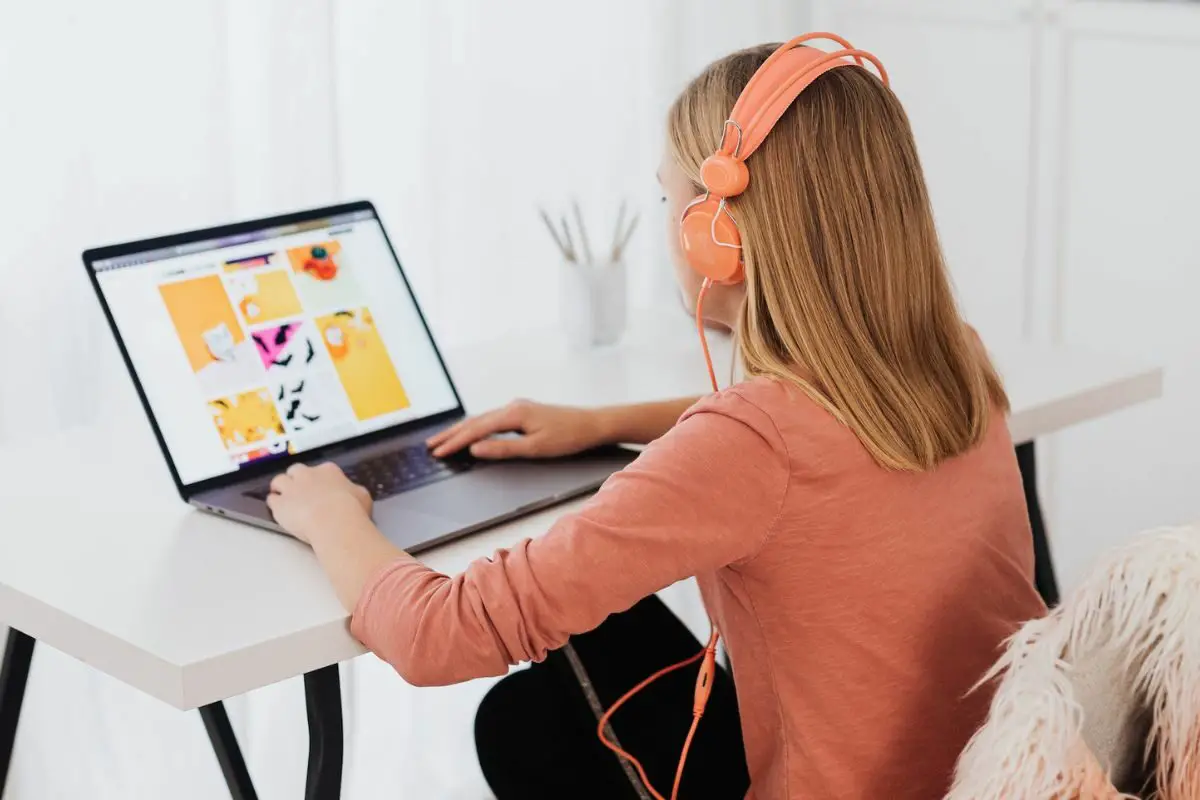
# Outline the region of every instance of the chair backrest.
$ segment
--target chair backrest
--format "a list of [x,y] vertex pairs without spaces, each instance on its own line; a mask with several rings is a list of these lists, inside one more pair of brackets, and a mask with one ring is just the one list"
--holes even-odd
[[1160,800],[1189,800],[1200,797],[1200,528],[1178,528],[1151,532],[1106,555],[1078,587],[1049,616],[1028,622],[1009,642],[1005,653],[983,682],[999,679],[988,720],[961,755],[948,800],[1003,800],[1014,797],[1055,800],[1130,797],[1134,792],[1157,791]]
[[1146,787],[1146,751],[1152,713],[1137,688],[1136,670],[1126,663],[1125,654],[1113,647],[1101,646],[1086,654],[1075,654],[1071,661],[1070,677],[1074,698],[1082,710],[1081,737],[1098,763],[1104,768],[1116,788],[1130,794],[1142,793]]

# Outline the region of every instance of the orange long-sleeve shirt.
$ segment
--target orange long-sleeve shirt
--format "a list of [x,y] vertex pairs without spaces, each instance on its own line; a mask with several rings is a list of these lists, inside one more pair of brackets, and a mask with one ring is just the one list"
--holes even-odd
[[502,674],[514,663],[544,658],[548,651],[679,579],[695,576],[731,657],[754,798],[933,798],[945,793],[956,757],[986,713],[989,692],[968,693],[1019,623],[1045,611],[1032,585],[1033,559],[1029,523],[1010,435],[999,414],[980,446],[925,473],[898,473],[877,467],[855,436],[794,386],[760,377],[703,400],[580,510],[559,520],[547,534],[473,563],[462,575],[450,578],[410,561],[393,564],[369,581],[352,619],[352,633],[414,684],[443,684]]

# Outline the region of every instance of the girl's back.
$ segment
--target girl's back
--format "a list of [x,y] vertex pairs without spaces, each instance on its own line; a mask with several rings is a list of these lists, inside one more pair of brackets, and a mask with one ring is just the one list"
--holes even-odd
[[1000,644],[1021,620],[1037,616],[1044,608],[1030,581],[1033,562],[1031,533],[1010,437],[999,412],[979,446],[924,473],[881,469],[853,433],[791,384],[759,377],[700,404],[692,415],[723,414],[751,427],[774,456],[730,451],[727,471],[749,474],[769,485],[784,482],[779,507],[744,509],[749,537],[766,525],[761,545],[750,558],[701,578],[701,586],[731,653],[755,797],[938,797],[947,789],[956,756],[985,716],[989,692],[967,693],[989,666]]

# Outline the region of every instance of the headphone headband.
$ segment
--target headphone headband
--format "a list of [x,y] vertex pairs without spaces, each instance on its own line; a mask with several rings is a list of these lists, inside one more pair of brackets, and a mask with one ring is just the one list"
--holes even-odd
[[[778,121],[799,95],[820,76],[835,68],[843,66],[858,66],[865,69],[868,61],[875,67],[884,85],[889,85],[889,77],[880,60],[867,51],[856,49],[845,39],[833,33],[819,32],[795,37],[777,49],[760,67],[746,85],[730,113],[724,132],[719,152],[743,162],[756,151]],[[830,53],[802,45],[813,40],[829,40],[841,45],[842,49]],[[731,143],[730,133],[738,134]]]

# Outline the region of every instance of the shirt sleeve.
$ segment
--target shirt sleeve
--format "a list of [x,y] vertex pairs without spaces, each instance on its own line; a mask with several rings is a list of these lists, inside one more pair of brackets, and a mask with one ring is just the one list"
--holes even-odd
[[784,444],[769,417],[746,399],[728,391],[701,401],[666,435],[648,447],[633,464],[610,478],[579,512],[563,517],[544,535],[472,563],[463,574],[449,578],[408,559],[388,566],[372,579],[361,596],[351,622],[354,635],[414,685],[443,685],[479,677],[503,675],[513,663],[542,660],[549,651],[562,646],[570,635],[594,629],[610,614],[626,610],[643,598],[682,579],[752,558],[764,543],[782,506],[790,472]]

